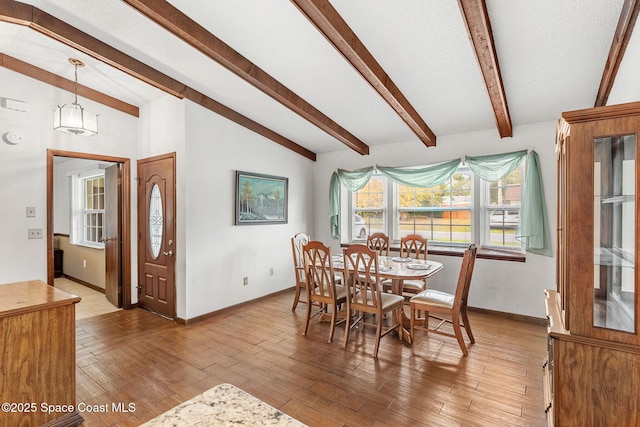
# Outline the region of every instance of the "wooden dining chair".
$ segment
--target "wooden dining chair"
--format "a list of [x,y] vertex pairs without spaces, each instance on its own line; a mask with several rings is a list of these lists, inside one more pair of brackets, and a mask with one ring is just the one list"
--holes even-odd
[[[353,244],[343,250],[345,278],[347,284],[346,317],[348,321],[345,331],[343,346],[345,349],[348,342],[350,330],[360,324],[364,326],[375,326],[376,334],[373,356],[377,357],[381,337],[394,330],[398,332],[399,336],[402,337],[402,307],[405,300],[402,296],[383,292],[379,276],[378,257],[376,252],[363,245]],[[366,314],[374,315],[375,323],[367,323]],[[393,316],[385,316],[386,313],[393,313]],[[382,324],[385,320],[389,323],[386,326]]]
[[295,278],[295,294],[292,309],[294,312],[299,302],[306,303],[308,302],[300,299],[301,293],[306,294],[307,287],[306,284],[306,277],[304,269],[304,263],[302,253],[302,247],[310,241],[310,237],[304,233],[297,233],[291,240]]
[[390,250],[390,244],[389,237],[385,234],[380,232],[376,232],[368,236],[367,241],[367,247],[375,251],[378,256],[389,256]]
[[[418,234],[409,234],[409,235],[402,237],[400,243],[400,257],[407,258],[412,258],[418,260],[427,261],[428,242],[424,237]],[[426,279],[421,279],[419,280],[403,280],[403,292],[410,294],[416,294],[426,289]]]
[[[476,256],[476,247],[472,244],[464,253],[456,287],[455,294],[430,289],[424,290],[410,299],[410,333],[413,341],[415,330],[421,330],[446,336],[455,337],[464,355],[469,355],[463,338],[461,327],[465,329],[471,343],[475,342],[468,319],[467,308],[468,295]],[[453,325],[453,333],[439,329],[444,323]],[[434,319],[439,323],[434,327],[430,327],[429,319]],[[420,312],[424,312],[424,317],[418,317]]]
[[[338,314],[339,309],[346,301],[346,290],[345,286],[336,284],[336,277],[332,263],[331,249],[321,242],[315,241],[309,241],[303,248],[304,271],[306,276],[307,292],[307,305],[305,326],[303,335],[306,336],[311,318],[320,315],[325,315],[330,316],[330,328],[328,342],[332,341],[336,325],[346,320],[345,318],[339,319]],[[312,316],[312,306],[318,306],[318,311]]]

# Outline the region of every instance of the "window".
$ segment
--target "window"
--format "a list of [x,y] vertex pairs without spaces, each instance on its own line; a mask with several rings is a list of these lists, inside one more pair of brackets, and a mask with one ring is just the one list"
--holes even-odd
[[78,174],[72,175],[72,194],[71,201],[73,216],[70,237],[70,243],[98,248],[103,248],[105,244],[101,241],[104,235],[105,198],[104,189],[104,174],[101,170],[93,173]]
[[483,246],[494,247],[520,248],[521,244],[516,238],[516,232],[520,219],[520,214],[522,195],[522,184],[523,168],[521,167],[514,170],[502,180],[490,182],[483,181],[484,191],[484,198],[483,221],[485,225],[482,242]]
[[472,189],[472,176],[470,170],[466,168],[460,168],[447,182],[436,187],[426,188],[413,187],[400,184],[395,184],[397,199],[396,204],[397,208],[395,229],[393,235],[397,240],[409,234],[416,233],[422,235],[432,242],[439,242],[451,244],[469,244],[472,240],[472,210],[473,206]]
[[354,241],[365,241],[368,235],[377,232],[382,232],[386,233],[386,193],[385,188],[387,180],[381,175],[373,175],[367,184],[361,189],[353,193],[352,198],[352,236]]
[[382,232],[390,236],[391,240],[397,243],[404,236],[414,233],[424,235],[433,246],[465,246],[473,242],[482,247],[518,251],[522,251],[522,243],[515,238],[520,217],[524,163],[501,181],[487,182],[474,175],[468,167],[461,165],[448,181],[435,187],[423,188],[396,183],[381,174],[374,174],[368,184],[358,192],[348,193],[351,200],[351,218],[350,239],[343,235],[344,241],[363,242],[367,236],[375,232]]

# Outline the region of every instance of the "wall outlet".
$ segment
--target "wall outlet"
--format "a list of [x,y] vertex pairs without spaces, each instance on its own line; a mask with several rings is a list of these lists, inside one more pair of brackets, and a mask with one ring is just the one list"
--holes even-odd
[[28,231],[28,238],[31,239],[42,239],[43,237],[43,232],[42,228],[29,228]]
[[243,286],[247,286],[248,284],[248,277],[244,277],[243,280]]

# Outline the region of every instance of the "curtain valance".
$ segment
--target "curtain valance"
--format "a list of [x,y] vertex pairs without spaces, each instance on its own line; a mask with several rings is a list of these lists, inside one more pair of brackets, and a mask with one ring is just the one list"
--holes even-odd
[[[551,243],[547,210],[544,195],[544,191],[537,153],[530,149],[509,153],[472,157],[464,156],[464,163],[480,178],[489,181],[495,181],[505,177],[521,164],[523,159],[527,158],[527,163],[521,209],[521,216],[516,236],[524,245],[526,251],[552,257]],[[376,170],[394,182],[415,187],[432,187],[448,181],[462,163],[461,158],[447,162],[421,167],[385,167],[381,166],[361,168],[353,171],[337,170],[331,176],[329,201],[331,234],[334,239],[340,238],[340,186],[354,192],[364,187]]]

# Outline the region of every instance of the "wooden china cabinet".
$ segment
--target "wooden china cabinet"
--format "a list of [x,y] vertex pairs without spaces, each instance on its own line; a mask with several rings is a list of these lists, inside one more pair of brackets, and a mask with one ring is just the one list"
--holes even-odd
[[557,290],[546,290],[546,305],[549,322],[549,354],[545,366],[545,395],[549,424],[560,426],[640,426],[640,328],[638,259],[639,235],[637,216],[639,204],[637,189],[640,182],[638,174],[640,119],[640,102],[563,113],[558,125],[557,142],[558,251],[557,256]]

